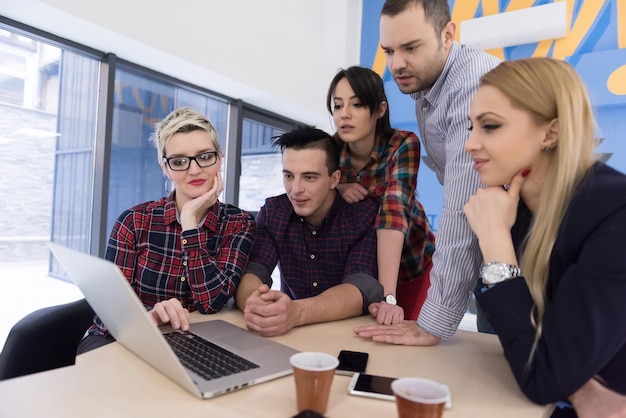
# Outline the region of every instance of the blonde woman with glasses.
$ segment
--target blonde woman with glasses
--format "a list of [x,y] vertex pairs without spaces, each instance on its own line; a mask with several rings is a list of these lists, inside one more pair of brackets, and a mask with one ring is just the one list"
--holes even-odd
[[[218,197],[223,188],[221,174],[222,155],[216,130],[208,119],[190,108],[178,108],[157,124],[152,140],[157,150],[158,161],[165,175],[175,186],[174,191],[157,201],[145,202],[123,212],[116,221],[110,236],[105,257],[119,266],[157,325],[169,324],[175,329],[188,330],[190,313],[197,310],[205,314],[216,313],[232,297],[244,271],[255,234],[255,222],[251,215],[233,206],[219,202]],[[113,341],[104,324],[97,317],[79,347],[79,354]]]

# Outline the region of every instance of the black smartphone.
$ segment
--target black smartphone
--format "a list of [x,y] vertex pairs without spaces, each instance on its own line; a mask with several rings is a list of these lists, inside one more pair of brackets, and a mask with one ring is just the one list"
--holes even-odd
[[365,372],[366,367],[368,359],[368,353],[364,352],[360,352],[345,350],[341,350],[338,356],[339,366],[337,367],[336,374],[343,375],[351,376],[355,373],[361,373]]
[[372,375],[361,373],[355,373],[349,385],[349,393],[352,395],[361,396],[392,401],[396,400],[391,388],[391,384],[396,378],[382,376]]

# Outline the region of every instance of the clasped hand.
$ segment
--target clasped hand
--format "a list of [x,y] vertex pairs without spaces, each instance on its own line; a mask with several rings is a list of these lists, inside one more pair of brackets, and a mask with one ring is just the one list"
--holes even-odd
[[297,313],[295,311],[295,304],[286,294],[279,291],[272,290],[266,285],[262,285],[247,298],[244,313],[244,318],[248,329],[253,332],[266,337],[272,337],[282,335],[291,330],[296,324]]

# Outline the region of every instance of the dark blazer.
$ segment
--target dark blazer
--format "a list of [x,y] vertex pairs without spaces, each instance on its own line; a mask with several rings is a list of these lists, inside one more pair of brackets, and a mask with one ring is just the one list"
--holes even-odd
[[[479,295],[477,300],[488,316],[501,341],[506,358],[521,389],[532,401],[542,404],[565,400],[593,376],[613,390],[626,395],[626,175],[597,162],[587,174],[575,194],[564,217],[550,257],[550,270],[546,293],[547,303],[542,323],[542,334],[532,361],[528,361],[535,334],[531,321],[532,300],[524,278],[520,277],[501,283]],[[513,241],[518,249],[529,227],[533,217],[521,201],[516,223],[512,229]]]

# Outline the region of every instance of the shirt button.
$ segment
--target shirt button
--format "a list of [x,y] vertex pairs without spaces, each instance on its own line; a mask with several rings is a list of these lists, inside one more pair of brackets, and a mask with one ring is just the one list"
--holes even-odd
[[314,235],[314,237],[317,233],[318,232],[314,230],[313,232],[312,230],[312,235]]
[[187,262],[185,261],[181,264],[183,264],[183,266],[187,266]]
[[185,277],[181,277],[181,282],[183,282],[187,279]]
[[311,254],[310,257],[311,260],[314,260],[315,259],[315,255],[313,254]]
[[187,244],[187,240],[185,239],[183,239],[182,242],[183,244]]
[[313,282],[312,285],[313,287],[317,287],[318,285],[318,283],[317,282]]

